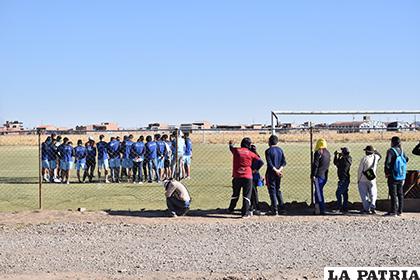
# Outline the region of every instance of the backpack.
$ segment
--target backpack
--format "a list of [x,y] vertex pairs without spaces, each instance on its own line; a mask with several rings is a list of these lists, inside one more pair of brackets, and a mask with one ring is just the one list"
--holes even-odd
[[407,162],[404,156],[404,153],[402,149],[401,150],[401,154],[398,154],[398,151],[394,148],[391,149],[396,153],[396,157],[397,155],[392,171],[394,180],[398,181],[402,181],[405,180],[407,171]]

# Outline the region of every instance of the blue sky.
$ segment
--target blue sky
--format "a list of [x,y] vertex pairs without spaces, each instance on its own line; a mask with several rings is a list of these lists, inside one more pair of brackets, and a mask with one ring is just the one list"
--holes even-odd
[[29,127],[42,123],[69,126],[115,120],[124,127],[142,126],[152,121],[171,123],[204,120],[220,123],[232,123],[269,122],[269,110],[332,110],[419,109],[420,83],[420,1],[353,0],[349,1],[268,1],[226,0],[198,1],[52,1],[28,1],[0,0],[0,121],[20,119]]

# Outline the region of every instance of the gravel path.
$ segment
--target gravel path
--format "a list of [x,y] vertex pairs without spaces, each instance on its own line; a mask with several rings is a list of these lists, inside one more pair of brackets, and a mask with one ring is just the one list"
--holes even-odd
[[101,215],[96,219],[94,213],[83,218],[60,220],[45,224],[3,223],[0,227],[0,272],[5,279],[71,279],[76,276],[81,279],[101,279],[105,278],[126,279],[165,279],[307,279],[322,278],[324,266],[420,266],[420,214],[414,214],[401,218],[387,218],[378,216],[316,217],[309,216],[265,217],[254,217],[247,220],[214,218],[216,219],[188,217],[173,219],[157,219],[129,217],[124,219]]

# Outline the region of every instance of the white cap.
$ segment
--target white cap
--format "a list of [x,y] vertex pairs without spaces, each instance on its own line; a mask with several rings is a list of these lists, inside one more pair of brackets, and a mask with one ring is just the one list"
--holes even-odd
[[91,136],[89,136],[88,139],[90,141],[94,141],[94,138]]

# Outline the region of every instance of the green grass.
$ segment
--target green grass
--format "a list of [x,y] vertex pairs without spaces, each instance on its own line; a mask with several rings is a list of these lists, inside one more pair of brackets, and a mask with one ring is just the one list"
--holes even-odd
[[[136,185],[124,183],[118,184],[73,184],[69,185],[53,184],[43,184],[42,189],[43,208],[61,210],[82,207],[93,210],[106,209],[130,210],[149,209],[166,209],[162,186],[155,184]],[[203,209],[225,208],[230,200],[231,190],[231,179],[232,157],[226,145],[216,144],[195,144],[192,168],[192,179],[184,182],[188,187],[193,198],[192,207]],[[38,208],[38,151],[36,147],[0,146],[0,211],[11,211],[33,209]],[[310,149],[308,143],[284,143],[280,145],[285,152],[288,163],[284,173],[284,179],[282,183],[283,195],[286,201],[311,201],[309,172],[310,168]],[[328,147],[331,152],[345,145],[349,147],[353,158],[352,175],[352,180],[350,188],[350,201],[360,201],[357,190],[356,179],[357,168],[363,155],[363,149],[367,143],[333,143]],[[330,178],[325,188],[325,196],[327,201],[334,200],[337,180],[335,166],[331,165],[330,170]],[[383,158],[379,164],[378,175],[379,198],[387,198],[386,182],[383,175]],[[411,150],[416,143],[403,143],[410,158],[409,169],[420,169],[420,158],[412,155]],[[374,147],[384,156],[389,142],[374,143]],[[267,191],[265,187],[260,189],[260,201],[269,201]],[[258,150],[263,156],[266,146],[260,143]],[[75,180],[75,170],[72,170],[73,183]],[[264,167],[262,173],[266,172]]]

